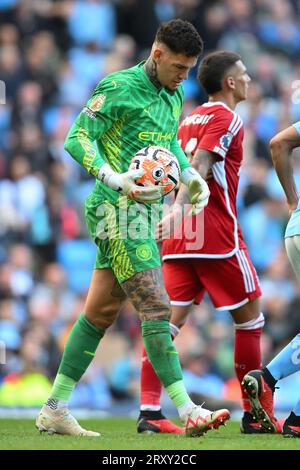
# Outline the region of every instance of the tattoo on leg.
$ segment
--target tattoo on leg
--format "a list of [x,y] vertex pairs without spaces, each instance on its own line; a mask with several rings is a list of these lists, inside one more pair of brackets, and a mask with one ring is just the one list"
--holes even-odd
[[149,319],[170,319],[170,304],[168,296],[165,290],[161,268],[155,268],[138,273],[128,280],[122,283],[122,288],[129,298],[138,312],[141,320],[142,321]]

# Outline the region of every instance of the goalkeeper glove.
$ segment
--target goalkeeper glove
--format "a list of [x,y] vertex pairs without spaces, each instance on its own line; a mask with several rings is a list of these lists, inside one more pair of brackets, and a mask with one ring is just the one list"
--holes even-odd
[[208,203],[210,192],[207,184],[205,180],[201,176],[193,167],[189,167],[182,172],[180,180],[184,184],[188,187],[190,200],[193,207],[192,206],[191,214],[193,215],[197,214],[203,210],[203,209]]
[[133,199],[139,202],[155,202],[161,198],[161,191],[159,187],[142,187],[135,184],[135,181],[142,176],[144,169],[134,170],[128,171],[120,174],[113,171],[109,164],[105,163],[100,169],[98,175],[98,179],[106,185],[112,189],[119,192],[124,195],[126,195],[129,199]]

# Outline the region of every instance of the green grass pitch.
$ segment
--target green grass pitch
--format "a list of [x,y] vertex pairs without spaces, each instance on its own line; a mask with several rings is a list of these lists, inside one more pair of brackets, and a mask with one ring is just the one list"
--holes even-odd
[[188,438],[184,436],[168,435],[141,435],[136,433],[135,421],[131,419],[109,418],[110,419],[80,420],[81,425],[89,429],[100,431],[102,436],[98,438],[75,437],[54,435],[50,436],[45,433],[40,433],[35,429],[33,420],[5,419],[0,419],[0,449],[48,450],[140,450],[270,450],[300,450],[300,438],[284,438],[280,435],[242,435],[239,430],[239,422],[229,422],[226,427],[222,427],[217,431],[210,431],[204,436],[200,438]]

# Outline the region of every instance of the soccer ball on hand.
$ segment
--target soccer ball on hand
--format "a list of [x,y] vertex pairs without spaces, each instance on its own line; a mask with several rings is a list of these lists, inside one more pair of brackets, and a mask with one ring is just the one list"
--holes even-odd
[[144,174],[136,181],[136,185],[147,187],[160,186],[161,190],[162,196],[166,196],[177,187],[181,173],[179,164],[177,159],[170,150],[164,148],[159,146],[150,146],[140,149],[134,156],[131,161],[129,168],[131,170],[137,170],[141,168],[144,170]]

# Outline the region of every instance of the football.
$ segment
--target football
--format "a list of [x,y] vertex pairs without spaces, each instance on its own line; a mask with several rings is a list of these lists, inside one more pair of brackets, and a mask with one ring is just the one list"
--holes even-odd
[[175,189],[178,185],[181,172],[180,171],[180,167],[177,159],[171,151],[163,147],[157,146],[150,146],[140,149],[134,156],[131,161],[129,169],[132,170],[137,170],[141,168],[144,170],[144,174],[136,181],[137,185],[146,187],[159,186],[161,187],[162,196],[165,196]]

